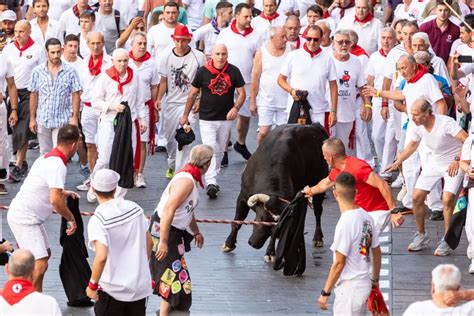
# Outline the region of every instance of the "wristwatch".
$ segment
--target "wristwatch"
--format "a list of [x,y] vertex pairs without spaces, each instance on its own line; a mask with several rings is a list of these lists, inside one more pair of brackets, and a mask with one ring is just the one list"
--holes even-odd
[[459,156],[455,156],[454,161],[458,161],[459,162],[460,161],[460,157]]
[[321,289],[321,296],[325,296],[326,297],[331,295],[331,292],[327,292],[323,289],[322,291]]

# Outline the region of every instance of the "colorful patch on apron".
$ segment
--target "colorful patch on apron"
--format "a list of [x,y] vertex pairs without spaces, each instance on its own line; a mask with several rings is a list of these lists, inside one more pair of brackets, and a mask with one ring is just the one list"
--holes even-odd
[[179,274],[179,279],[181,283],[183,283],[188,280],[188,274],[186,270],[182,270]]
[[172,264],[172,270],[177,273],[178,272],[181,270],[182,264],[181,266],[181,262],[179,259],[175,261]]
[[155,237],[160,237],[160,223],[155,221],[154,220],[151,226],[150,233],[150,234]]
[[170,286],[169,286],[162,282],[160,282],[159,291],[160,296],[162,296],[164,298],[168,298],[170,294],[170,290],[171,290]]
[[185,293],[189,295],[191,292],[191,281],[189,280],[185,282],[182,287]]
[[178,244],[178,251],[179,255],[184,255],[185,251],[185,247],[184,244]]
[[181,283],[178,281],[176,281],[172,283],[171,290],[173,294],[175,294],[181,291]]
[[153,244],[152,251],[152,252],[156,253],[159,245],[160,240],[161,239],[153,236],[151,236]]
[[188,269],[187,264],[183,256],[181,259],[181,265],[183,269]]
[[172,283],[176,275],[170,268],[167,268],[163,274],[161,278],[161,282],[162,280],[166,285],[170,286]]

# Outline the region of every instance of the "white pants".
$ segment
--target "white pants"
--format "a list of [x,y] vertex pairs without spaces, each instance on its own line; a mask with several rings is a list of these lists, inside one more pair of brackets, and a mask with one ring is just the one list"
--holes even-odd
[[[3,101],[0,105],[0,169],[6,169],[8,173],[9,169],[9,157],[8,150],[9,146],[8,141],[8,133],[7,129],[8,121],[6,105]],[[0,179],[2,181],[8,179],[8,174],[7,175],[6,179]]]
[[371,282],[369,278],[361,280],[352,280],[338,281],[334,290],[335,298],[333,309],[334,316],[342,315],[340,316],[349,316],[366,315],[367,311],[367,300],[371,291]]
[[202,143],[211,146],[214,150],[214,154],[209,168],[205,175],[206,185],[213,184],[217,185],[217,177],[220,171],[221,167],[221,161],[223,157],[225,149],[226,149],[227,141],[232,125],[232,121],[214,121],[200,120],[199,123],[202,141]]
[[469,259],[474,259],[474,189],[469,189],[468,196],[469,201],[468,202],[465,227],[466,235],[468,240],[467,255]]
[[[240,106],[239,112],[238,114],[244,117],[251,117],[250,106],[249,108],[250,102],[250,83],[245,83],[245,87],[244,85],[246,95],[245,100],[241,107]],[[238,94],[236,90],[235,95],[235,99],[237,99]]]
[[90,144],[97,144],[97,136],[98,128],[100,113],[99,111],[87,106],[84,106],[81,113],[81,121],[82,131],[85,137],[85,143]]
[[354,150],[350,150],[349,147],[349,137],[353,127],[353,122],[344,123],[340,122],[338,122],[332,127],[331,132],[331,137],[336,137],[340,139],[344,144],[346,150],[346,154],[349,154],[350,151],[354,152]]
[[[166,138],[164,132],[164,123],[166,119],[165,114],[163,110],[160,110],[159,114],[160,116],[158,123],[156,123],[156,129],[157,127],[155,138],[156,136],[156,145],[161,146],[165,147],[166,145]],[[166,102],[165,98],[163,98],[161,104],[162,108],[166,106]]]
[[[398,142],[397,137],[397,131],[401,130],[400,121],[400,113],[393,106],[389,106],[389,119],[387,120],[384,134],[379,136],[383,136],[383,138],[379,137],[376,131],[376,125],[375,120],[373,121],[372,132],[372,138],[374,142],[379,160],[380,164],[380,170],[382,171],[386,169],[395,159],[397,151]],[[379,174],[384,177],[391,177],[391,172],[384,173],[382,172]],[[377,148],[378,145],[380,148],[380,144],[382,144],[382,152],[380,155]]]
[[457,194],[462,183],[464,177],[464,173],[460,168],[457,175],[453,177],[449,176],[448,172],[439,173],[435,174],[433,173],[429,173],[427,170],[423,169],[420,174],[416,182],[415,188],[430,192],[436,185],[440,183],[443,178],[444,182],[443,192],[449,192],[455,195]]
[[390,211],[386,210],[381,210],[380,211],[376,211],[366,212],[373,218],[375,225],[375,229],[379,232],[379,236],[383,231],[383,228],[384,230],[386,226],[390,224]]
[[38,138],[40,153],[42,155],[47,153],[51,151],[57,144],[57,138],[59,130],[59,128],[46,128],[39,125],[38,124],[37,138]]
[[369,139],[368,130],[368,123],[362,120],[358,113],[356,116],[356,126],[355,130],[356,140],[356,146],[357,158],[361,159],[367,162],[371,167],[375,167],[374,157],[372,153],[371,146]]
[[[175,138],[176,131],[179,127],[179,118],[183,115],[185,106],[183,105],[175,105],[167,104],[162,111],[167,119],[163,123],[163,132],[165,137],[167,141],[166,146],[168,157],[167,161],[168,163],[168,167],[174,170],[178,170],[182,168],[187,161],[189,156],[190,151],[192,147],[189,145],[184,146],[180,152],[178,149],[177,142]],[[196,135],[195,127],[197,122],[194,114],[190,114],[189,118],[189,122]]]

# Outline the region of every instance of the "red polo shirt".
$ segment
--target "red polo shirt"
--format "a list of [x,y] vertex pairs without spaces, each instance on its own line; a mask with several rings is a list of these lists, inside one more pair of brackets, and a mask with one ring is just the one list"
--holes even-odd
[[353,175],[355,179],[357,192],[355,198],[355,203],[360,207],[368,212],[374,211],[389,210],[388,205],[379,190],[366,182],[369,176],[373,171],[369,164],[362,160],[355,157],[347,156],[346,161],[345,169],[341,170],[332,168],[328,177],[333,183],[341,172],[347,172]]
[[431,21],[424,23],[420,26],[420,32],[424,32],[428,34],[431,45],[433,49],[437,56],[443,59],[445,63],[447,63],[452,44],[459,37],[460,33],[459,27],[453,23],[448,19],[448,26],[443,33],[436,23],[436,19],[431,20]]

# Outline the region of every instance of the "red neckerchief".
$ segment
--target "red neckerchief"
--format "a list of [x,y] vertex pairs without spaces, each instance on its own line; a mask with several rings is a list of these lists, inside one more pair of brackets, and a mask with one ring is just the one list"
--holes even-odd
[[67,162],[68,160],[65,154],[62,152],[56,147],[49,152],[45,154],[44,158],[53,157],[60,157],[63,162],[65,166],[67,166]]
[[360,20],[356,15],[354,21],[357,22],[364,24],[365,23],[369,22],[374,18],[372,13],[370,11],[367,16],[362,20]]
[[100,74],[101,73],[101,69],[103,62],[103,52],[100,56],[98,61],[96,65],[93,64],[93,58],[91,54],[90,56],[88,66],[89,72],[91,76],[96,76]]
[[245,37],[251,33],[252,33],[253,29],[254,28],[250,27],[244,30],[244,32],[242,33],[237,29],[236,24],[236,20],[234,19],[231,24],[231,30],[235,33],[243,36],[244,37]]
[[146,61],[150,59],[151,58],[151,54],[149,52],[145,52],[145,54],[141,57],[138,58],[134,57],[133,53],[131,50],[129,53],[129,57],[133,60],[141,63]]
[[308,29],[309,31],[310,26],[308,25],[305,29],[302,34],[302,36],[304,39],[307,35]]
[[202,179],[202,175],[200,169],[197,167],[188,163],[186,163],[183,168],[179,171],[177,172],[186,172],[192,175],[193,179],[199,183],[202,188],[204,188]]
[[387,55],[384,51],[383,48],[380,48],[379,52],[383,57],[387,57]]
[[5,285],[1,295],[10,306],[14,305],[22,300],[23,298],[32,293],[36,291],[35,290],[31,282],[23,279],[14,279],[8,281]]
[[[78,7],[78,6],[76,3],[72,8],[72,10],[75,16],[78,18],[80,17],[80,13]],[[92,10],[92,8],[88,5],[85,11],[88,10]]]
[[326,10],[323,14],[323,17],[321,18],[326,19],[330,17],[329,11]]
[[299,35],[297,39],[295,42],[296,42],[295,49],[299,49],[301,45],[301,40]]
[[107,70],[106,69],[107,76],[108,74],[110,78],[118,83],[118,90],[123,96],[123,86],[124,86],[132,81],[133,77],[133,70],[129,67],[127,67],[127,77],[124,82],[120,82],[120,77],[116,69],[113,66]]
[[21,48],[19,42],[16,40],[15,39],[14,44],[19,51],[20,51],[20,55],[18,56],[22,57],[22,53],[30,47],[34,45],[34,43],[35,43],[31,37],[30,36],[24,45]]
[[[141,146],[136,146],[134,156],[134,170],[137,174],[140,166],[141,156]],[[134,124],[135,124],[136,132],[136,144],[141,144],[141,139],[140,126],[139,119],[135,119]],[[149,125],[152,126],[154,126],[154,122],[153,125]]]
[[364,55],[368,56],[367,52],[361,47],[359,45],[355,45],[351,51],[350,53],[352,53],[354,55],[359,56]]
[[216,77],[210,81],[210,83],[208,87],[211,93],[217,95],[221,96],[227,92],[231,86],[231,80],[229,75],[225,72],[228,67],[228,62],[226,62],[222,69],[216,69],[213,64],[213,60],[211,58],[204,66],[212,75],[216,75]]
[[345,10],[354,7],[355,3],[356,2],[352,1],[351,2],[347,7],[341,8],[340,9],[340,16],[341,20],[343,18],[345,14]]
[[147,107],[148,105],[149,113],[149,142],[148,140],[149,148],[149,154],[154,155],[155,151],[155,120],[156,120],[155,116],[155,112],[154,101],[151,99],[146,102]]
[[307,43],[308,42],[304,43],[303,48],[305,51],[309,53],[311,58],[315,57],[316,56],[322,51],[321,47],[320,47],[314,52],[310,51],[307,47]]
[[262,11],[260,15],[263,19],[267,20],[271,23],[274,20],[279,17],[279,13],[277,12],[276,12],[271,16],[266,16],[263,11]]
[[407,83],[414,83],[416,82],[425,75],[429,71],[422,65],[418,65],[418,68],[414,76],[409,80],[407,80]]

